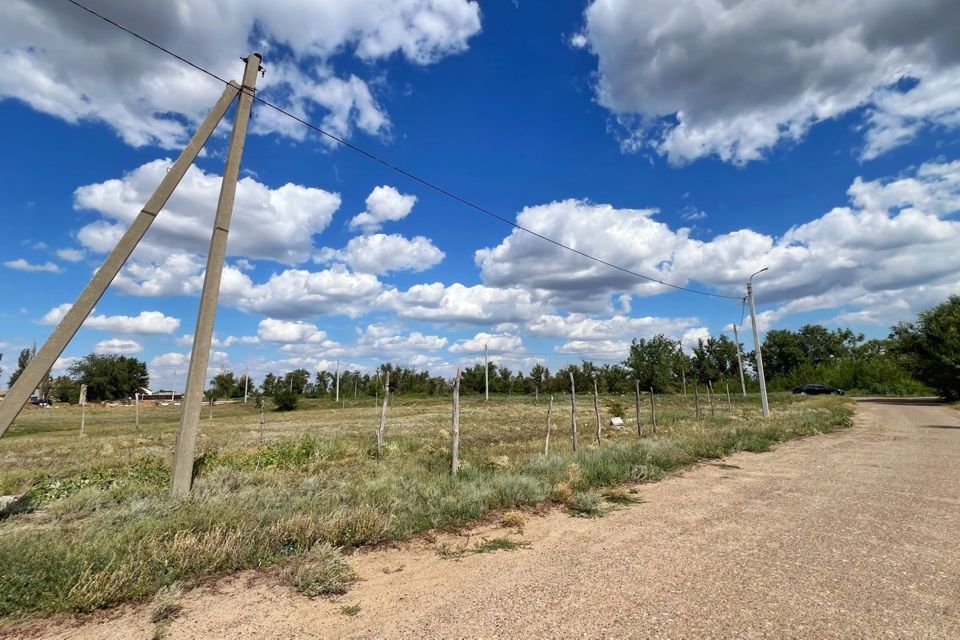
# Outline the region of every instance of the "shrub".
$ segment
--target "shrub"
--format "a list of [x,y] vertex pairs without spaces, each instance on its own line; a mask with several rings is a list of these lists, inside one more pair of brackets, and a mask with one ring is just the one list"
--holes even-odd
[[296,409],[299,403],[300,398],[298,394],[289,390],[278,390],[274,396],[274,401],[277,411],[291,411]]
[[620,401],[616,400],[611,400],[608,406],[608,411],[612,417],[618,417],[622,419],[625,418],[626,412],[624,406]]
[[519,511],[514,510],[504,513],[501,517],[500,522],[501,526],[508,528],[515,528],[522,531],[527,519],[525,514]]
[[601,516],[604,512],[602,506],[602,497],[600,493],[592,490],[575,493],[573,500],[567,506],[569,512],[573,515],[579,517],[591,518]]
[[323,539],[337,546],[350,548],[382,541],[387,537],[389,526],[387,519],[373,508],[368,506],[361,506],[349,510],[338,515],[323,526]]
[[569,484],[565,482],[561,482],[554,485],[551,492],[551,500],[558,503],[564,504],[568,504],[573,501],[574,496],[573,492]]
[[544,500],[548,491],[544,484],[537,479],[525,475],[509,474],[499,474],[494,476],[491,483],[492,493],[492,506],[503,508],[534,505]]

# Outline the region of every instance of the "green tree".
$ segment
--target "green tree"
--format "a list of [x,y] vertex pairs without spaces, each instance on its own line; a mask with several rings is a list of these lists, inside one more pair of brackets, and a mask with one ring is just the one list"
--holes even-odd
[[256,391],[257,386],[251,377],[245,374],[240,376],[237,380],[233,397],[242,398],[244,394],[245,388],[249,394]]
[[797,369],[804,363],[806,357],[798,334],[789,330],[774,329],[767,332],[762,345],[762,352],[766,376],[771,378],[779,376],[785,376]]
[[69,370],[70,375],[80,383],[87,385],[87,399],[92,401],[128,399],[150,384],[146,363],[138,359],[119,355],[89,354],[71,366]]
[[673,366],[676,361],[678,346],[676,342],[661,333],[649,339],[634,339],[631,344],[629,354],[623,364],[632,374],[634,380],[639,381],[641,389],[648,389],[652,387],[658,393],[666,392],[671,388],[674,377]]
[[79,400],[80,383],[69,376],[62,375],[54,379],[51,388],[51,396],[57,402],[76,404]]
[[890,339],[892,349],[903,357],[912,371],[920,380],[934,389],[944,398],[951,401],[960,400],[960,296],[953,295],[944,303],[920,313],[918,320],[913,323],[901,323],[892,328]]
[[30,348],[21,350],[18,359],[17,368],[10,376],[9,386],[12,387],[20,376],[33,357],[34,351]]
[[208,396],[217,399],[234,398],[237,388],[237,381],[232,371],[225,371],[217,374],[210,382],[211,386],[207,393]]
[[[284,389],[292,392],[299,396],[305,393],[310,382],[310,373],[305,369],[299,368],[285,375],[281,384]],[[344,390],[343,384],[341,384],[341,395]],[[343,383],[342,377],[340,382]]]
[[710,337],[705,341],[700,339],[695,347],[692,362],[692,367],[696,377],[702,383],[718,381],[729,376],[731,371],[737,367],[735,343],[725,335],[717,337]]
[[265,377],[263,382],[261,385],[261,390],[264,395],[269,396],[274,396],[278,387],[279,382],[276,376],[270,371]]

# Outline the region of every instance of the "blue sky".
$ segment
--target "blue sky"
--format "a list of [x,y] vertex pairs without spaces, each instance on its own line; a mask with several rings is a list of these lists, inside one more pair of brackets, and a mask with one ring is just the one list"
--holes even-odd
[[[558,2],[427,0],[328,2],[243,0],[221,15],[213,3],[177,0],[171,13],[112,0],[91,0],[90,6],[228,78],[240,76],[240,56],[255,48],[265,53],[260,95],[490,210],[585,252],[665,281],[724,295],[742,296],[748,274],[769,265],[756,284],[763,327],[797,327],[808,322],[850,326],[871,336],[960,290],[958,125],[960,121],[960,17],[952,3],[812,3],[786,8],[771,0],[749,0],[730,6],[693,0],[650,1],[640,13],[629,0]],[[388,359],[449,375],[488,343],[497,360],[513,368],[622,358],[630,339],[664,332],[688,344],[741,320],[740,302],[657,288],[522,234],[257,105],[244,160],[210,368],[282,373],[293,368],[370,367]],[[222,89],[213,81],[63,2],[12,1],[0,31],[12,68],[0,85],[0,114],[5,124],[0,255],[0,348],[8,365],[20,348],[43,340],[153,189],[182,143]],[[154,386],[182,386],[228,128],[223,127],[57,367],[92,351],[134,354],[149,362]]]

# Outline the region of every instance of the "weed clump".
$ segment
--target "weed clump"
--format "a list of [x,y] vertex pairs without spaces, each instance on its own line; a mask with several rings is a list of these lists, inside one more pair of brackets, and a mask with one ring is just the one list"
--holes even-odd
[[526,523],[527,519],[525,514],[520,511],[513,510],[505,513],[501,516],[500,521],[501,526],[508,528],[514,528],[521,531]]
[[599,517],[605,514],[602,504],[602,495],[596,491],[590,490],[575,493],[572,501],[567,505],[568,512],[577,517],[592,518]]
[[562,504],[568,504],[572,502],[574,498],[574,493],[570,486],[567,482],[559,482],[553,486],[551,493],[551,501]]
[[171,621],[179,614],[182,609],[182,605],[178,602],[182,594],[182,586],[180,582],[175,582],[159,590],[154,598],[153,606],[150,615],[150,622],[157,624]]
[[389,530],[388,520],[380,513],[371,507],[364,505],[343,512],[336,516],[323,527],[322,536],[327,542],[338,547],[351,548],[367,544],[374,544],[387,538]]
[[484,553],[490,553],[503,550],[510,551],[528,547],[529,543],[521,541],[517,541],[504,537],[499,537],[487,540],[484,540],[474,546],[472,552],[477,554]]
[[625,487],[612,487],[604,490],[602,493],[603,498],[610,502],[622,505],[643,503],[643,499],[639,497],[635,489],[629,489]]
[[283,572],[281,578],[288,584],[309,597],[340,595],[346,593],[349,587],[356,579],[356,575],[337,549],[327,543],[320,543],[307,553],[295,559]]

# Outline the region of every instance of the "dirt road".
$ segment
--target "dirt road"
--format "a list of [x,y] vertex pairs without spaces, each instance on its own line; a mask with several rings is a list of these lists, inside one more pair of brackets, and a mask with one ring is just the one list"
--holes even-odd
[[[576,519],[558,511],[528,523],[523,537],[529,548],[445,560],[426,544],[362,554],[353,561],[363,580],[338,602],[303,598],[259,573],[242,574],[186,594],[182,615],[170,626],[166,638],[541,638],[823,638],[960,638],[960,412],[925,401],[861,401],[855,428],[786,444],[768,454],[740,454],[639,489],[646,503],[625,508],[597,520]],[[146,605],[88,619],[78,627],[61,625],[32,630],[44,637],[149,638],[153,631]],[[344,615],[342,606],[360,605],[355,616]],[[473,536],[504,535],[488,528]]]

